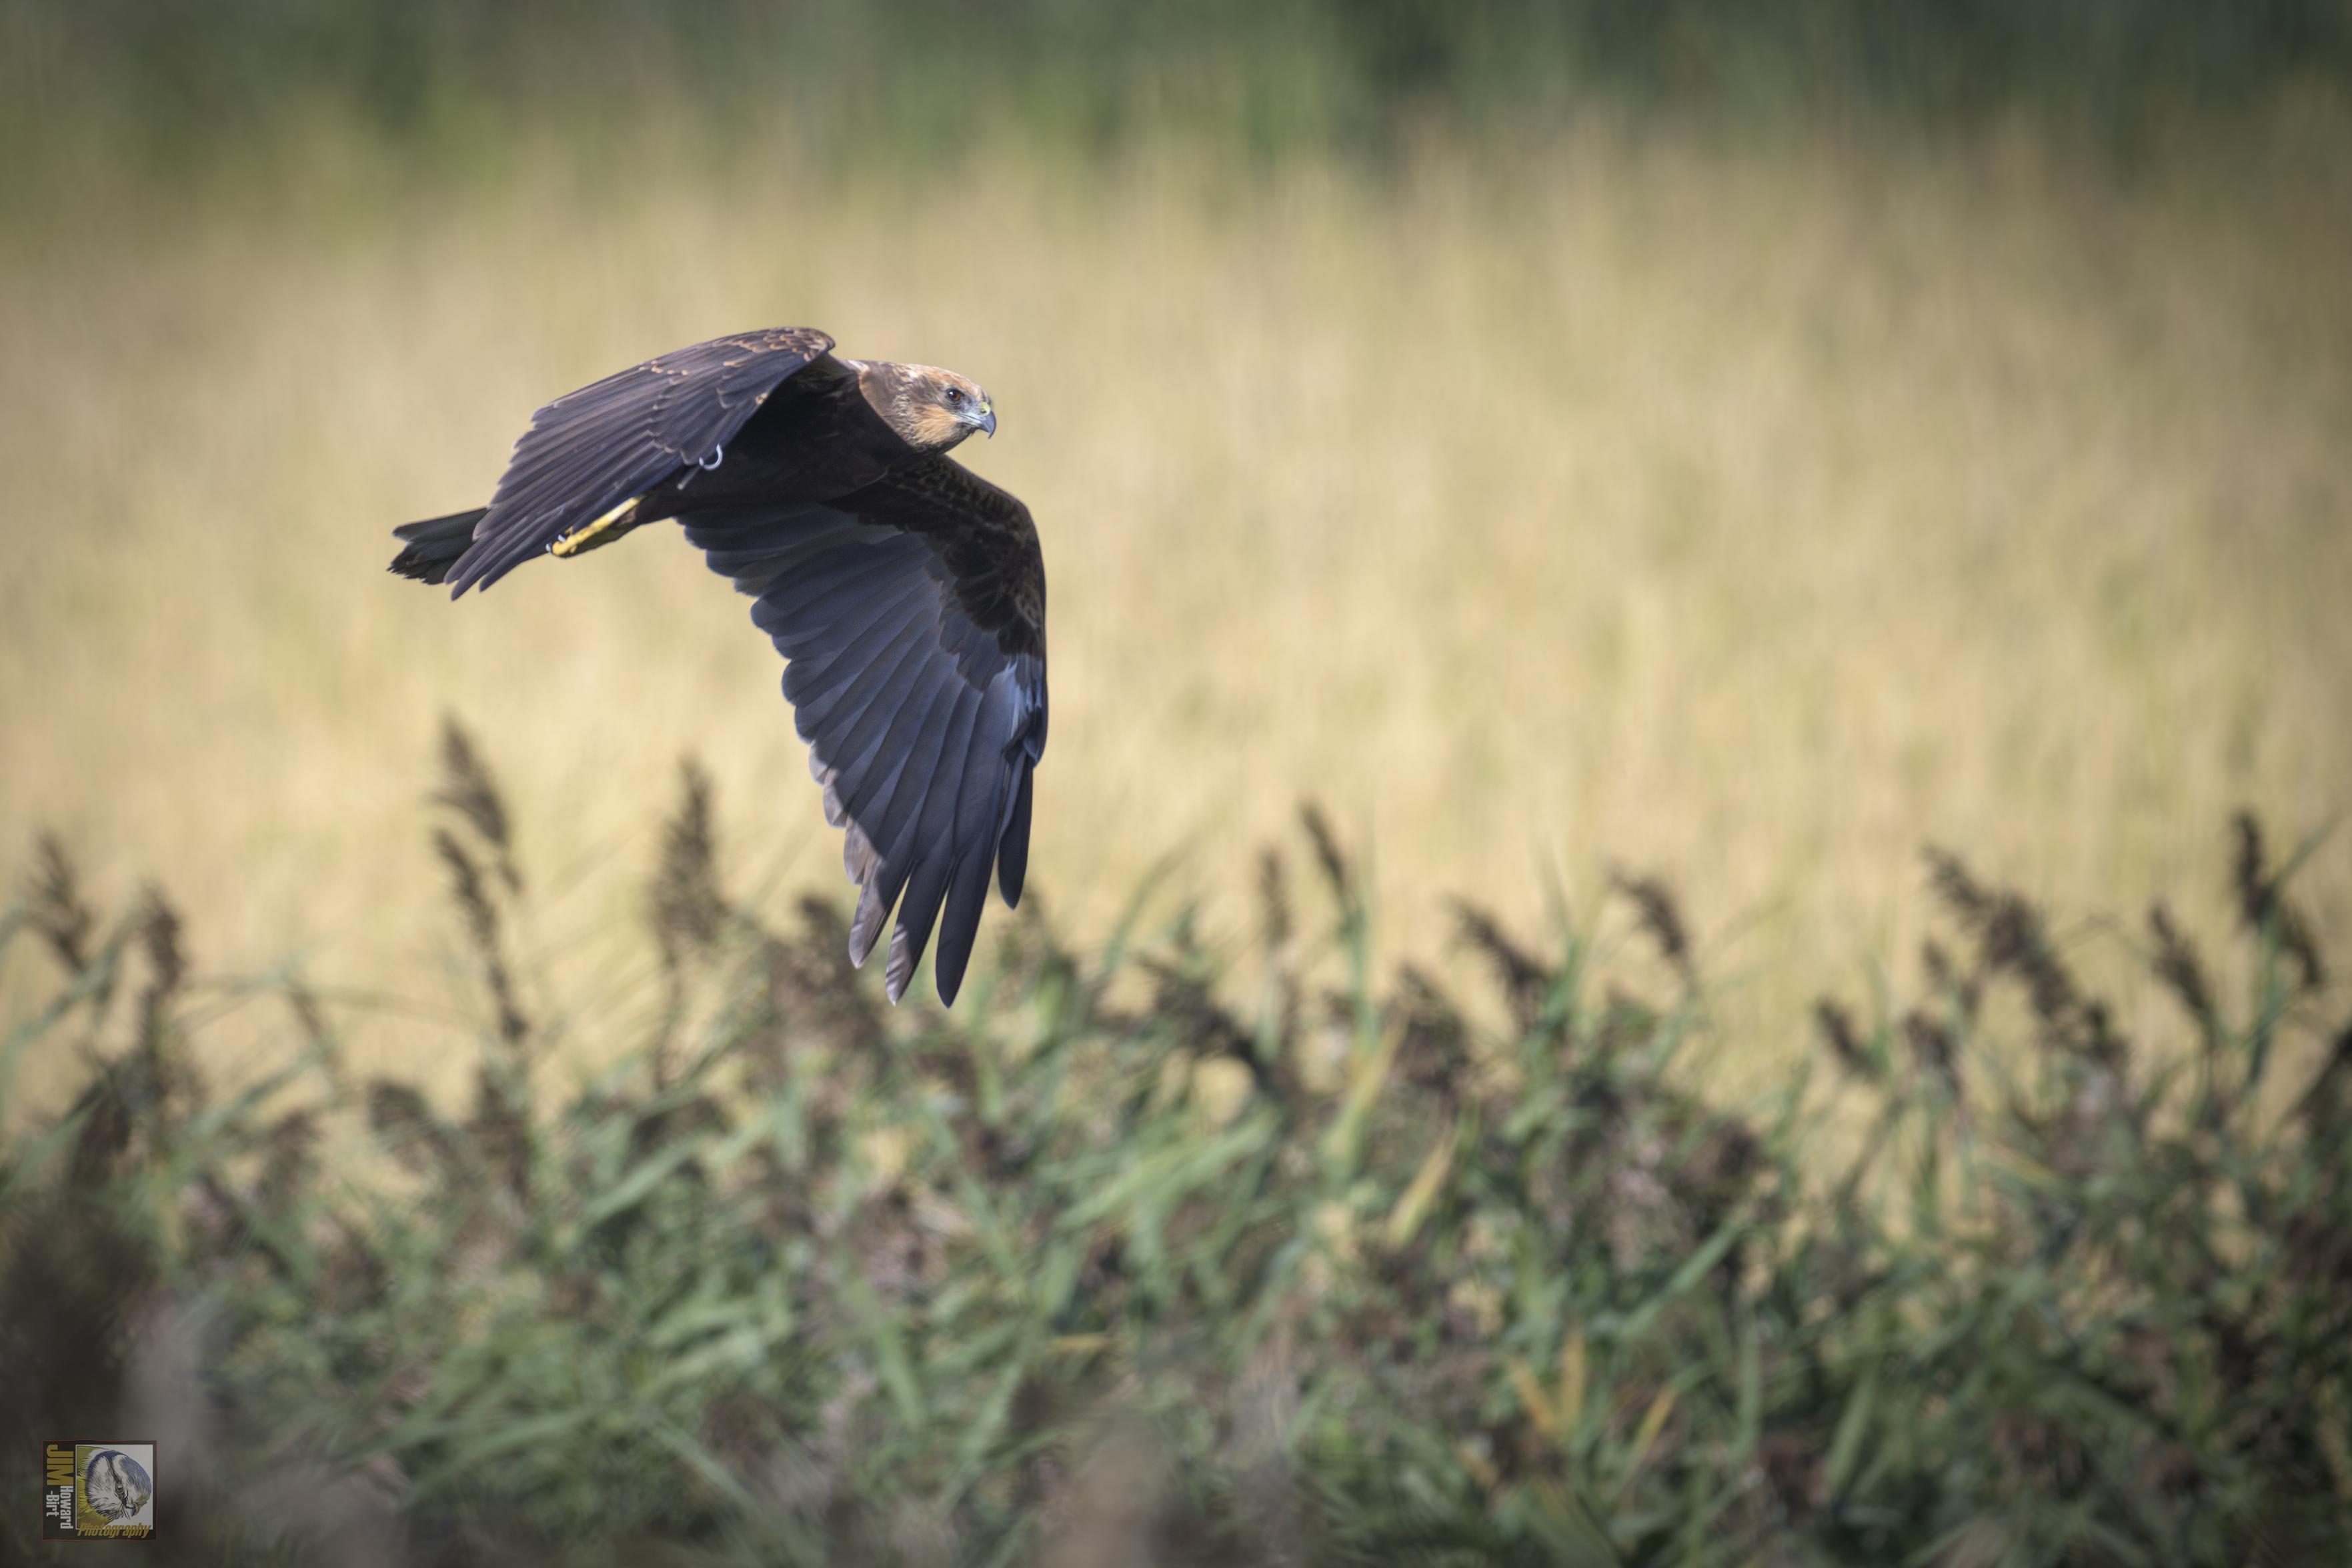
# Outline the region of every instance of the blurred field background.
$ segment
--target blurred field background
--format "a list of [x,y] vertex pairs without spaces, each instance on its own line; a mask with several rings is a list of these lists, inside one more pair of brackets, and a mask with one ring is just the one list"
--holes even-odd
[[[183,1561],[1168,1562],[2215,1563],[2340,1563],[2352,1534],[2352,1045],[2340,956],[2352,937],[2352,10],[2339,0],[2010,0],[1154,4],[21,0],[0,18],[0,1429],[11,1452],[102,1411],[160,1435]],[[618,366],[719,331],[798,321],[982,381],[1003,431],[963,455],[1032,504],[1046,549],[1055,716],[1023,914],[992,913],[962,1006],[889,1010],[841,961],[838,862],[762,637],[692,553],[656,531],[455,605],[384,574],[392,525],[479,502],[533,406]],[[34,1552],[27,1471],[0,1468],[0,1556]]]
[[[448,928],[421,833],[437,726],[453,711],[489,739],[544,877],[534,962],[604,974],[655,847],[646,810],[688,751],[717,777],[732,875],[775,904],[839,875],[764,640],[693,554],[656,534],[455,605],[383,575],[389,526],[478,501],[540,401],[663,348],[758,323],[819,323],[854,352],[959,367],[997,397],[1003,437],[965,455],[1032,504],[1048,552],[1055,707],[1033,882],[1076,930],[1097,928],[1171,852],[1177,889],[1237,922],[1255,848],[1312,795],[1370,850],[1385,950],[1432,953],[1448,891],[1538,921],[1555,886],[1584,911],[1612,864],[1661,873],[1686,893],[1719,980],[1727,1071],[1769,1075],[1802,1041],[1811,997],[1909,953],[1922,916],[1921,845],[1945,843],[2046,896],[2129,909],[2209,860],[2229,809],[2316,828],[2352,801],[2352,43],[2343,6],[2138,4],[2070,20],[2012,5],[1324,7],[269,5],[28,5],[0,22],[9,149],[0,204],[0,856],[50,823],[115,885],[152,875],[187,906],[226,970],[299,958],[320,981],[406,997]],[[2324,928],[2352,917],[2352,845],[2333,840],[2301,874]]]

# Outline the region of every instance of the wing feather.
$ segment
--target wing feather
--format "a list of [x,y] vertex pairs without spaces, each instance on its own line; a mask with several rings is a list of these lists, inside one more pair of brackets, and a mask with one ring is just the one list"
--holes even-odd
[[[841,792],[845,814],[860,824],[880,855],[892,863],[909,862],[915,847],[910,836],[919,822],[925,800],[937,789],[947,740],[963,693],[952,682],[927,682],[931,701],[925,703],[920,695],[902,707],[851,789]],[[919,710],[921,716],[910,725],[906,719]]]
[[1008,907],[1017,907],[1024,885],[1031,817],[1033,769],[1024,766],[1020,771],[1019,781],[998,846],[998,865],[1001,893]]
[[860,892],[849,935],[850,957],[862,966],[896,915],[884,984],[894,1002],[901,997],[937,930],[934,978],[943,1002],[955,998],[974,946],[992,869],[1007,904],[1018,903],[1026,874],[1035,767],[1043,754],[1046,727],[1043,565],[1033,524],[1018,501],[944,457],[930,457],[833,503],[685,515],[688,538],[754,600],[753,618],[788,661],[782,685],[824,795],[827,821],[845,830],[844,867]]
[[835,747],[845,768],[862,754],[863,744],[880,739],[876,726],[905,702],[926,674],[929,655],[911,633],[929,609],[919,593],[909,592],[865,632],[856,647],[845,649],[831,668],[818,665],[814,658],[803,658],[800,667],[808,673],[796,680],[788,669],[784,694],[796,708],[796,725],[805,741],[829,729],[841,737]]
[[754,604],[753,622],[770,635],[789,660],[824,651],[844,630],[853,634],[908,595],[909,586],[893,561],[865,557],[833,564],[852,551],[844,549],[808,568],[807,580],[775,585]]
[[[915,859],[904,843],[907,827],[919,811],[923,793],[931,787],[943,737],[957,695],[952,685],[934,680],[926,683],[889,720],[885,735],[867,758],[854,765],[850,790],[842,789],[843,775],[836,774],[833,785],[845,821],[855,823],[872,849],[883,896],[878,916],[887,916],[913,868]],[[852,957],[862,967],[879,928],[860,932],[854,923]]]
[[[909,854],[910,874],[892,936],[886,971],[886,992],[894,1003],[901,998],[931,934],[951,869],[962,795],[969,781],[969,757],[981,705],[980,695],[967,687],[960,692],[942,734],[940,763],[934,766],[918,809],[897,837]],[[941,1000],[951,1000],[952,989],[941,975]]]
[[[878,677],[869,684],[862,681],[845,688],[824,710],[804,720],[803,739],[823,746],[837,773],[861,778],[887,739],[890,722],[921,690],[940,684],[932,653],[917,646],[893,652],[898,655],[886,664],[877,658]],[[850,802],[843,799],[840,807],[846,815]]]
[[[935,967],[940,976],[960,978],[966,969],[986,899],[992,862],[996,860],[1009,783],[1001,756],[992,757],[983,747],[968,748],[955,828],[955,861],[948,881],[939,932],[939,946]],[[1003,733],[1012,727],[1015,693],[1010,670],[992,680],[982,701],[978,734]],[[953,1002],[953,984],[941,992],[943,1001]]]
[[449,575],[454,596],[491,583],[567,533],[699,464],[711,461],[777,386],[831,350],[833,340],[814,329],[786,328],[734,335],[667,353],[556,399],[541,409],[516,447],[470,547]]

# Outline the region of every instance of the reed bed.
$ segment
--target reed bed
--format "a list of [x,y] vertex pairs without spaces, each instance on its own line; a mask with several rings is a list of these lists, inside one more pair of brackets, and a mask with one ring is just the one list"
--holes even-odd
[[[10,1019],[0,1072],[61,1060],[79,1092],[0,1145],[0,1434],[17,1448],[111,1414],[155,1437],[184,1561],[829,1563],[2321,1563],[2352,1545],[2352,1023],[2294,872],[2248,816],[2209,850],[2230,872],[2234,964],[2158,903],[2123,946],[2148,982],[2134,1006],[2084,978],[2064,915],[1939,850],[1924,862],[1937,914],[1916,989],[1820,999],[1815,1049],[1764,1096],[1733,1094],[1689,1060],[1714,1024],[1692,910],[1666,879],[1621,867],[1611,897],[1645,949],[1630,952],[1573,920],[1535,936],[1472,901],[1446,915],[1475,989],[1378,958],[1361,856],[1317,809],[1258,858],[1247,944],[1205,941],[1198,908],[1150,899],[1082,941],[1033,899],[956,1010],[882,1005],[877,979],[846,968],[841,906],[813,897],[782,925],[741,900],[706,772],[685,768],[637,904],[643,979],[622,1008],[573,1009],[517,948],[541,885],[485,750],[452,728],[430,841],[472,1023],[444,1032],[468,1081],[454,1091],[353,1062],[362,1004],[205,972],[166,894],[101,910],[68,852],[44,841],[0,925],[17,965],[47,974],[37,1004]],[[232,1082],[205,1050],[236,1010],[267,1016],[273,1053]],[[21,1467],[0,1496],[0,1538],[24,1556],[35,1512]],[[570,1036],[591,1022],[627,1037],[606,1066],[583,1071]],[[2159,1005],[2194,1048],[2151,1049]]]

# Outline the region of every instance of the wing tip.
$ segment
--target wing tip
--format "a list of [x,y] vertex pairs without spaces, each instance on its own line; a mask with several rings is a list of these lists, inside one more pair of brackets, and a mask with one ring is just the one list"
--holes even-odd
[[886,974],[886,995],[894,1007],[901,1001],[919,961],[919,952],[909,940],[908,928],[903,915],[894,929],[889,946]]
[[1034,758],[1024,758],[1020,765],[1020,775],[995,843],[998,888],[1008,908],[1017,909],[1025,885],[1033,802]]
[[860,887],[860,894],[849,930],[849,955],[853,967],[862,969],[869,958],[888,915],[891,900],[886,896],[885,882],[887,868],[877,865],[874,873]]

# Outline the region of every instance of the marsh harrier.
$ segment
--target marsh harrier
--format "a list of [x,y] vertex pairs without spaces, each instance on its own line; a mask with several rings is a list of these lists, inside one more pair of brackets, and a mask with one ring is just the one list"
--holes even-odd
[[897,906],[886,969],[888,997],[899,999],[938,922],[935,977],[941,1002],[952,1003],[968,965],[992,870],[1008,906],[1018,904],[1027,862],[1033,779],[1047,735],[1044,566],[1028,508],[948,456],[970,434],[997,428],[992,400],[969,379],[940,369],[838,358],[826,333],[788,327],[725,337],[656,357],[547,403],[518,442],[488,507],[394,529],[405,545],[390,570],[461,595],[541,556],[572,559],[650,522],[675,520],[712,567],[754,600],[751,616],[787,661],[782,681],[831,823],[845,830],[845,868],[860,891],[848,940],[851,960],[862,966]]

